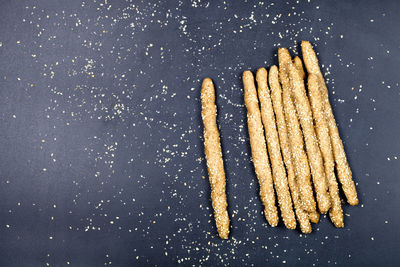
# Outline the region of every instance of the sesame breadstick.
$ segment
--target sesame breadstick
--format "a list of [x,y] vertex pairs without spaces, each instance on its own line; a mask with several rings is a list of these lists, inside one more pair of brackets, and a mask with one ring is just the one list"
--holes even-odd
[[[282,92],[281,87],[279,82],[278,69],[276,66],[272,66],[269,71],[269,74],[268,78],[271,91],[271,95],[273,107],[275,114],[276,120],[276,124],[279,136],[280,146],[282,153],[287,172],[287,177],[295,210],[296,216],[300,226],[301,231],[304,233],[310,233],[312,230],[311,226],[310,221],[307,214],[303,209],[301,202],[299,190],[296,180],[294,169],[291,156],[288,135],[284,114],[282,100]],[[260,99],[261,102],[261,96]]]
[[315,189],[319,210],[322,213],[326,213],[330,207],[330,197],[328,193],[328,184],[325,176],[325,172],[321,152],[318,146],[318,141],[314,129],[312,113],[309,101],[307,97],[304,84],[304,80],[300,77],[298,71],[290,61],[288,66],[290,81],[292,88],[292,93],[296,109],[303,132],[305,143],[313,180],[313,184]]
[[298,185],[300,193],[300,197],[303,209],[309,212],[316,211],[316,204],[314,198],[311,180],[310,168],[304,146],[303,136],[301,130],[294,105],[291,96],[291,87],[287,69],[287,63],[291,61],[291,57],[287,49],[280,48],[278,49],[279,69],[279,78],[282,85],[282,95],[284,112],[287,128],[290,149]]
[[305,72],[303,66],[302,60],[297,56],[293,59],[293,63],[299,72],[300,75],[302,79],[305,79]]
[[252,158],[255,170],[260,186],[260,196],[265,208],[264,209],[265,216],[268,222],[272,226],[276,226],[279,220],[275,199],[273,184],[273,180],[269,163],[263,128],[257,95],[257,92],[255,87],[253,74],[249,71],[245,71],[243,74],[244,94],[244,98],[247,111],[248,126],[252,156]]
[[220,238],[227,239],[229,234],[229,223],[230,225],[229,216],[227,210],[227,202],[225,189],[226,187],[225,174],[220,143],[219,133],[216,121],[216,115],[217,111],[215,103],[215,95],[214,86],[212,80],[208,78],[205,78],[202,84],[201,94],[202,110],[202,116],[204,127],[204,146],[210,184],[211,186],[211,194],[212,204],[214,211],[214,216],[217,228]]
[[331,199],[331,207],[329,213],[331,220],[336,227],[344,227],[343,216],[343,212],[341,207],[341,203],[339,195],[339,191],[334,170],[334,161],[330,137],[327,122],[325,117],[322,98],[319,86],[320,86],[319,79],[315,74],[310,74],[308,77],[308,93],[314,119],[315,129],[319,142],[320,148],[324,162],[325,173],[329,188],[329,192]]
[[260,103],[262,120],[264,127],[267,146],[272,168],[273,179],[279,205],[283,221],[286,227],[290,229],[296,229],[296,221],[292,206],[292,201],[290,193],[285,169],[284,167],[280,149],[278,133],[276,127],[275,118],[268,86],[268,74],[266,68],[259,68],[256,74],[256,78],[258,89],[258,95]]
[[309,212],[308,215],[311,222],[315,224],[319,222],[319,220],[320,214],[316,211],[312,212]]
[[357,205],[359,201],[358,201],[356,189],[354,182],[352,179],[352,173],[348,164],[342,141],[340,137],[339,133],[333,113],[329,100],[328,91],[323,76],[319,67],[318,60],[310,42],[304,40],[301,45],[304,62],[307,70],[309,74],[316,74],[319,78],[321,85],[321,90],[325,114],[328,124],[331,141],[339,180],[342,185],[343,190],[350,205]]

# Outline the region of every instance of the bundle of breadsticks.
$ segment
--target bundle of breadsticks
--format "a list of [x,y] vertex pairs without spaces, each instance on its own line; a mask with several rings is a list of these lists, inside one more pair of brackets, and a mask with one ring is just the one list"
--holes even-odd
[[[275,198],[275,193],[283,222],[288,229],[295,229],[298,221],[302,233],[312,232],[311,223],[319,222],[319,215],[329,212],[329,217],[336,227],[344,227],[343,215],[337,179],[350,205],[358,205],[357,193],[350,169],[328,97],[328,91],[314,50],[308,41],[302,41],[301,46],[303,61],[297,55],[293,60],[287,48],[279,48],[278,53],[279,67],[273,66],[267,71],[264,67],[257,70],[255,80],[252,71],[244,71],[243,76],[244,94],[252,158],[256,175],[260,186],[260,195],[266,219],[271,226],[276,226],[279,221],[278,211]],[[202,113],[204,125],[205,151],[212,193],[211,194],[213,208],[218,231],[221,238],[227,238],[229,231],[229,221],[225,188],[225,176],[216,118],[215,93],[211,79],[204,79],[201,96],[203,108]]]

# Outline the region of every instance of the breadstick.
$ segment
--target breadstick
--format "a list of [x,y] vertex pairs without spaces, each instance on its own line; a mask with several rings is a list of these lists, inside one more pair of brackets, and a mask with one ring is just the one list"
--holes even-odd
[[[310,233],[312,230],[311,226],[310,221],[306,212],[304,211],[301,203],[299,189],[297,184],[293,165],[291,156],[287,130],[286,125],[283,108],[282,99],[282,92],[280,84],[279,85],[278,69],[276,66],[272,66],[269,71],[269,75],[268,78],[271,91],[271,95],[273,107],[275,113],[277,130],[278,130],[279,140],[284,162],[286,167],[287,173],[287,177],[289,185],[297,219],[300,225],[300,228],[303,233]],[[261,96],[260,99],[261,102]]]
[[293,63],[299,72],[300,75],[302,79],[305,79],[305,72],[303,67],[302,60],[297,56],[293,59]]
[[211,188],[211,196],[215,219],[217,228],[220,238],[227,239],[229,234],[229,216],[227,210],[227,202],[225,189],[226,187],[225,174],[220,143],[219,131],[216,122],[216,116],[215,93],[213,83],[211,79],[207,78],[203,80],[201,92],[202,110],[202,116],[204,127],[204,145],[209,177]]
[[248,126],[252,156],[252,158],[255,170],[260,186],[260,196],[265,208],[264,210],[266,219],[271,226],[276,226],[279,220],[275,199],[272,175],[269,163],[263,128],[257,95],[257,92],[255,87],[253,74],[249,71],[245,71],[243,74],[244,94],[244,98],[247,111]]
[[304,149],[304,145],[303,136],[300,127],[295,108],[291,96],[291,88],[287,70],[287,63],[291,61],[291,57],[287,49],[281,48],[278,49],[279,69],[279,76],[282,87],[282,93],[284,113],[287,127],[290,149],[300,194],[301,202],[304,210],[311,212],[316,211],[316,204],[314,199],[312,186],[311,183],[311,177],[309,165],[306,153]]
[[320,216],[318,212],[316,211],[308,213],[309,218],[311,222],[315,224],[319,222],[319,218]]
[[266,140],[269,156],[271,162],[274,184],[283,221],[286,227],[290,229],[296,229],[296,221],[292,206],[292,200],[290,195],[286,172],[284,167],[279,144],[279,139],[275,121],[274,113],[268,86],[268,74],[266,68],[259,68],[256,74],[256,78],[258,89],[258,93],[261,109],[261,116],[264,127]]
[[308,77],[308,93],[314,119],[315,129],[319,142],[320,148],[324,162],[325,173],[329,188],[329,192],[331,199],[331,207],[329,213],[331,220],[336,227],[344,227],[343,214],[336,177],[334,171],[334,162],[332,149],[327,122],[325,117],[322,98],[320,91],[319,78],[314,74],[310,74]]
[[333,113],[329,100],[328,91],[323,76],[319,67],[318,60],[314,50],[313,49],[311,44],[307,41],[303,41],[301,45],[304,63],[309,74],[316,74],[319,78],[321,85],[321,91],[324,107],[325,114],[328,124],[331,141],[339,180],[342,185],[343,190],[350,205],[357,205],[359,201],[358,202],[357,194],[354,182],[352,179],[352,173],[348,164],[342,141],[340,137],[339,133]]
[[328,184],[326,179],[322,156],[318,143],[314,128],[311,107],[305,91],[304,80],[302,80],[297,70],[290,61],[288,65],[289,74],[293,97],[295,100],[295,106],[303,132],[306,148],[310,166],[319,209],[320,213],[326,213],[330,207],[330,197],[328,193]]

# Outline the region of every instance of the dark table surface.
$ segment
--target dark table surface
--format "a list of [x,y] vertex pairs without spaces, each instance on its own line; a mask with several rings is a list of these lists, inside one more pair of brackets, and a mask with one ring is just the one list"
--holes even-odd
[[[400,217],[399,213],[400,193],[400,123],[400,49],[400,3],[396,1],[261,1],[134,1],[93,0],[77,1],[46,0],[22,1],[2,0],[0,6],[0,214],[0,266],[135,266],[202,265],[206,266],[315,265],[398,266],[400,262]],[[277,47],[289,47],[295,55],[302,39],[311,41],[315,46],[329,83],[331,101],[359,193],[360,205],[353,207],[344,204],[345,228],[337,229],[324,216],[309,236],[282,227],[271,228],[266,224],[258,194],[258,184],[251,164],[243,92],[240,77],[243,70],[277,64]],[[232,223],[230,240],[219,240],[211,214],[210,193],[203,151],[199,95],[201,80],[209,75],[216,82],[218,113],[227,177],[228,202]]]

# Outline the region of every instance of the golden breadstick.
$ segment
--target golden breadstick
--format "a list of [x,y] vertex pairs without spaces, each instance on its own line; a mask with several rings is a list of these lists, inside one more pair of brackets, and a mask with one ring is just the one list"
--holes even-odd
[[275,190],[277,194],[278,201],[283,221],[286,227],[290,229],[296,229],[296,221],[292,206],[292,200],[290,195],[288,183],[279,145],[279,139],[275,121],[274,113],[268,86],[268,74],[266,68],[259,68],[256,74],[256,78],[258,89],[258,96],[260,101],[262,122],[264,126],[266,142],[271,163]]
[[[269,71],[269,83],[271,91],[271,95],[273,107],[275,114],[276,120],[276,124],[279,136],[280,146],[282,153],[287,172],[287,176],[297,219],[300,225],[300,228],[303,233],[310,233],[312,230],[311,226],[310,221],[306,212],[304,211],[301,203],[299,189],[297,184],[293,165],[291,156],[288,136],[284,114],[282,100],[282,92],[280,84],[279,85],[278,69],[276,66],[272,66]],[[260,99],[261,102],[261,96]]]
[[318,205],[320,213],[326,213],[330,207],[330,197],[328,193],[328,184],[325,176],[325,172],[321,152],[318,146],[318,141],[314,129],[312,113],[309,101],[307,97],[304,84],[304,80],[300,77],[298,71],[290,61],[288,65],[289,74],[292,91],[293,99],[295,99],[295,106],[303,132],[306,148],[311,170]]
[[328,125],[325,117],[322,98],[319,86],[320,86],[319,79],[315,74],[310,74],[308,77],[308,93],[314,119],[315,129],[319,142],[320,148],[324,162],[325,173],[329,188],[329,192],[331,199],[331,207],[329,213],[331,220],[336,227],[344,227],[343,216],[343,212],[341,206],[341,201],[339,195],[339,191],[334,170],[334,161],[330,137],[329,134]]
[[320,216],[318,212],[316,211],[312,212],[311,211],[308,215],[311,222],[315,224],[319,222],[319,218]]
[[225,174],[220,143],[219,133],[216,121],[216,115],[217,111],[215,103],[215,95],[214,86],[212,80],[208,78],[205,78],[202,84],[201,94],[202,110],[202,116],[204,127],[204,146],[210,184],[211,186],[211,194],[212,204],[214,211],[214,216],[219,236],[224,239],[227,239],[229,234],[229,216],[227,210],[227,202],[225,189],[226,187]]
[[343,190],[350,205],[357,205],[358,201],[356,189],[354,182],[352,179],[352,173],[348,164],[342,141],[340,137],[339,133],[333,113],[329,100],[328,91],[323,76],[319,67],[318,60],[314,50],[313,49],[311,44],[307,41],[303,41],[301,45],[304,63],[309,74],[316,74],[319,78],[321,85],[321,91],[324,107],[325,114],[328,124],[331,141],[339,180],[342,185]]
[[287,49],[280,48],[278,49],[279,69],[279,76],[282,87],[282,93],[284,113],[287,127],[290,149],[298,185],[300,192],[300,197],[303,209],[309,212],[316,211],[316,204],[314,198],[311,180],[310,168],[304,146],[303,136],[301,130],[294,105],[291,96],[291,88],[287,70],[287,63],[291,61],[291,57]]
[[276,226],[279,220],[275,199],[272,175],[269,163],[263,128],[257,95],[257,92],[255,87],[253,74],[249,71],[245,71],[243,74],[244,94],[244,98],[247,111],[248,126],[253,163],[260,186],[260,197],[265,207],[264,212],[267,220],[271,226]]
[[302,60],[297,56],[293,59],[293,63],[299,72],[300,75],[303,80],[305,77],[305,72],[303,67]]

